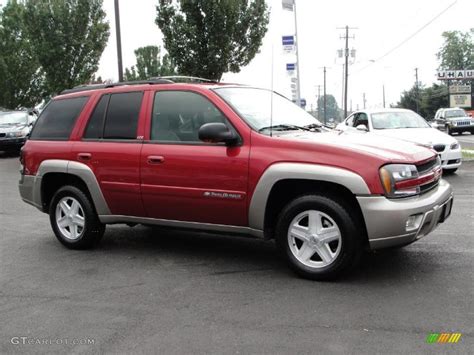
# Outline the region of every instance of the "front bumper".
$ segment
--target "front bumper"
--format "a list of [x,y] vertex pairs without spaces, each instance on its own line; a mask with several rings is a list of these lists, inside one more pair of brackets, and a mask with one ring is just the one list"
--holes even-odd
[[442,168],[445,169],[455,169],[460,167],[462,163],[462,153],[461,148],[460,148],[453,150],[450,149],[449,144],[444,151],[440,153],[438,153],[440,157],[442,164]]
[[26,142],[26,138],[0,138],[0,151],[16,149],[20,149],[25,143]]
[[[439,224],[449,217],[451,210],[453,198],[452,188],[447,181],[441,180],[439,184],[435,189],[420,196],[405,199],[391,200],[383,196],[357,197],[365,220],[369,243],[371,249],[378,249],[409,244],[432,232]],[[407,221],[411,215],[415,221],[413,227],[407,228]]]

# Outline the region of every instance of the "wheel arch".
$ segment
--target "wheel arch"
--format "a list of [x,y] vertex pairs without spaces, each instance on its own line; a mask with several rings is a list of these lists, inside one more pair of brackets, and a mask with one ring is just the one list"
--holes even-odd
[[356,198],[357,195],[370,195],[370,190],[362,177],[348,170],[333,167],[310,164],[288,163],[278,163],[268,168],[259,180],[251,200],[249,210],[249,227],[256,229],[263,230],[266,238],[271,237],[274,223],[284,205],[296,197],[309,193],[315,193],[328,195],[341,201],[346,205],[345,207],[357,214],[357,218],[366,235],[365,221],[359,204]]
[[92,170],[86,165],[75,161],[59,160],[47,160],[42,162],[39,168],[36,181],[39,182],[39,191],[41,198],[41,204],[43,212],[47,212],[52,198],[55,192],[64,185],[72,185],[81,189],[91,200],[96,211],[100,215],[107,215],[111,213],[103,195],[98,182]]

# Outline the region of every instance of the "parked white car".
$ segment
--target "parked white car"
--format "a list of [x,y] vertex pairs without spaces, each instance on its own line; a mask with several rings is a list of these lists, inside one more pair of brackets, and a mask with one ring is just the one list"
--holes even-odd
[[441,158],[443,170],[447,173],[453,173],[460,167],[462,160],[461,146],[456,139],[432,127],[420,116],[411,110],[401,109],[373,109],[354,112],[335,128],[344,131],[350,131],[394,138],[415,143],[433,148]]

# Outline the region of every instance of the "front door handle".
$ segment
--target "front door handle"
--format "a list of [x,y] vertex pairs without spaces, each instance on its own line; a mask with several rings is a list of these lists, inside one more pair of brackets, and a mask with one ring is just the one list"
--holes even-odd
[[81,161],[87,161],[91,160],[92,155],[90,154],[92,153],[78,153],[77,155],[77,159]]
[[165,159],[164,158],[163,156],[148,156],[147,159],[148,164],[159,164],[163,163]]

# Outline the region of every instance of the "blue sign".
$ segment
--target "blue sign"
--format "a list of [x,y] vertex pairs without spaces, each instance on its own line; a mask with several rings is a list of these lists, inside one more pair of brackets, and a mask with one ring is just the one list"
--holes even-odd
[[290,63],[286,64],[286,70],[289,71],[294,71],[296,66],[296,64],[294,63]]
[[302,98],[300,100],[300,106],[304,108],[306,105],[307,104],[306,99]]
[[294,36],[282,36],[282,43],[284,46],[289,45],[294,45],[295,41],[294,43]]

